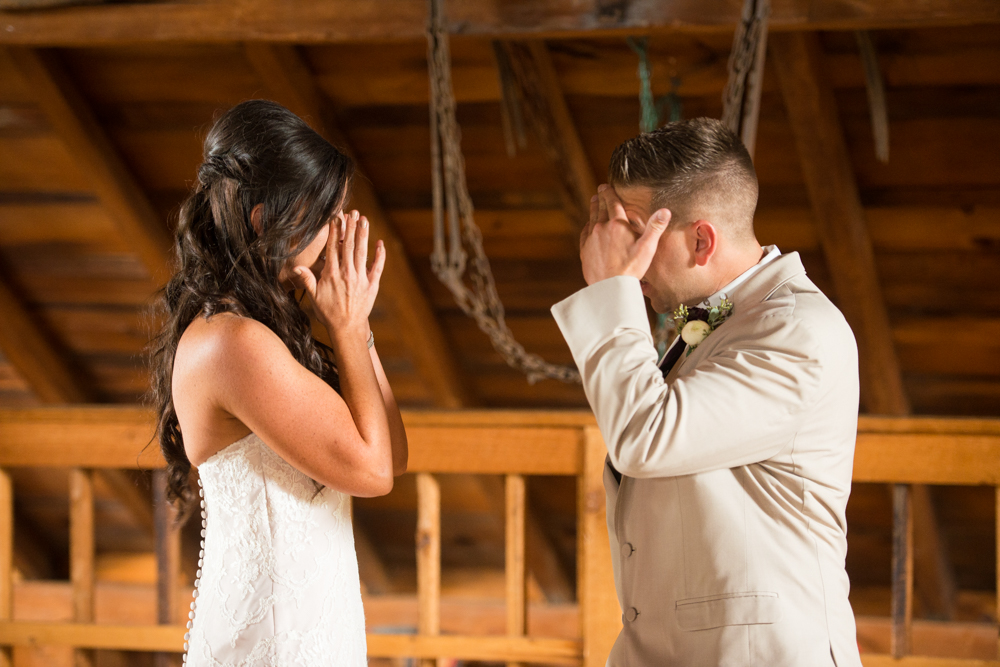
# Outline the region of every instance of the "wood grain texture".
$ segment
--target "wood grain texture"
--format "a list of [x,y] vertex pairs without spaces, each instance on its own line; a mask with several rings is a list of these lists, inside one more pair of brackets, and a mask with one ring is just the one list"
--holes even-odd
[[[283,42],[320,42],[422,39],[426,20],[426,5],[418,0],[395,0],[379,2],[336,1],[316,4],[303,0],[244,0],[226,3],[189,3],[146,6],[114,5],[89,9],[65,8],[54,14],[1,12],[0,17],[12,29],[0,32],[0,40],[10,43],[66,45],[101,44],[141,41],[195,41],[226,42],[250,39]],[[724,1],[639,4],[625,12],[623,6],[565,0],[494,2],[476,3],[449,2],[446,11],[452,31],[483,36],[617,36],[655,31],[682,32],[730,32],[740,16],[738,6]],[[810,29],[869,29],[908,26],[932,26],[1000,22],[996,5],[988,0],[933,0],[916,6],[904,0],[843,3],[796,0],[775,6],[771,20],[771,30]]]
[[862,400],[869,414],[904,415],[910,411],[890,330],[889,322],[866,220],[833,94],[823,69],[822,54],[816,35],[796,34],[775,34],[771,41],[771,51],[810,198],[817,230],[832,276],[841,309],[854,330],[858,342]]
[[[0,470],[0,622],[13,620],[14,583],[13,574],[14,548],[14,513],[13,509],[14,497],[12,482],[9,473],[4,470]],[[0,647],[0,667],[12,667],[12,655],[9,647]]]
[[4,324],[0,329],[0,348],[8,360],[25,380],[39,399],[46,403],[66,403],[83,402],[94,399],[93,393],[80,378],[78,371],[68,363],[63,352],[54,344],[51,334],[25,307],[21,300],[0,277],[0,317]]
[[[95,597],[95,535],[93,471],[74,467],[70,472],[70,575],[72,590],[73,620],[77,623],[91,623],[94,619]],[[92,667],[96,662],[96,657],[91,650],[77,648],[74,652],[74,664],[78,667]]]
[[895,484],[892,488],[893,497],[892,562],[891,634],[890,651],[893,657],[898,659],[910,654],[912,646],[913,596],[913,575],[914,569],[913,546],[913,506],[910,486],[903,484]]
[[[525,478],[520,475],[506,475],[505,482],[505,576],[506,589],[505,600],[507,608],[507,635],[511,637],[520,637],[525,635],[527,630],[527,580],[525,530],[527,507],[527,500]],[[522,663],[508,662],[506,667],[522,667]]]
[[11,47],[9,54],[33,92],[40,107],[44,110],[49,122],[77,160],[81,169],[90,180],[94,191],[117,224],[121,234],[143,262],[155,284],[164,284],[169,277],[172,264],[171,248],[172,243],[164,223],[155,212],[145,194],[84,99],[54,54],[22,47]]
[[[417,473],[417,497],[418,511],[416,541],[418,612],[418,634],[423,637],[440,635],[441,571],[441,515],[440,488],[436,479],[430,473]],[[437,661],[424,658],[419,661],[420,667],[434,667]]]
[[609,653],[622,627],[621,614],[614,583],[607,523],[603,474],[607,449],[599,430],[595,427],[586,427],[582,434],[582,476],[578,483],[578,598],[581,608],[581,627],[583,639],[583,667],[600,667],[606,664]]

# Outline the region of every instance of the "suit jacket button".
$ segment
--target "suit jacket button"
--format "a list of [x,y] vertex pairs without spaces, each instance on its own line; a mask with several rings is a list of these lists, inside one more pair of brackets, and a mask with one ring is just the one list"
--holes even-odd
[[627,558],[631,556],[631,555],[635,550],[631,543],[625,543],[621,545],[621,554],[623,558]]
[[639,614],[638,610],[635,607],[629,608],[625,614],[625,617],[628,622],[634,622],[637,618]]

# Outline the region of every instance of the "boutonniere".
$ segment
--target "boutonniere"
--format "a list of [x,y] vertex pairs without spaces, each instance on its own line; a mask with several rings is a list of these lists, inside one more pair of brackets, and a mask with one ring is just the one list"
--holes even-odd
[[708,309],[696,307],[689,308],[682,304],[672,313],[672,319],[677,333],[688,346],[687,354],[689,354],[732,314],[734,306],[727,298],[723,297],[719,305]]

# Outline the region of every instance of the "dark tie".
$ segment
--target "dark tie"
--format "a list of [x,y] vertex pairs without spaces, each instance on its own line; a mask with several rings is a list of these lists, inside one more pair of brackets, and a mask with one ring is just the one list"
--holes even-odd
[[678,343],[673,345],[668,351],[660,365],[660,369],[664,378],[666,377],[679,360],[688,346],[683,341],[679,341]]
[[[679,341],[678,343],[673,345],[668,351],[660,365],[660,369],[664,378],[666,377],[682,356],[688,346],[683,341]],[[622,477],[621,473],[615,469],[613,465],[608,461],[607,465],[620,485]]]

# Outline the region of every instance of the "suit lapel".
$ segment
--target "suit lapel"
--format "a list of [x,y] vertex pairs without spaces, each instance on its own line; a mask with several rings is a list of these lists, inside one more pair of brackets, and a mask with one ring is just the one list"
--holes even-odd
[[[734,303],[733,318],[737,318],[736,325],[742,308],[749,308],[767,299],[784,284],[797,277],[806,275],[798,252],[793,252],[779,257],[762,268],[736,289],[732,294],[726,296]],[[671,370],[664,377],[668,383],[680,375],[684,368],[694,368],[699,360],[707,355],[716,347],[711,334],[691,352],[684,351]],[[730,326],[728,320],[719,327]],[[688,363],[691,357],[695,357],[694,363]]]

